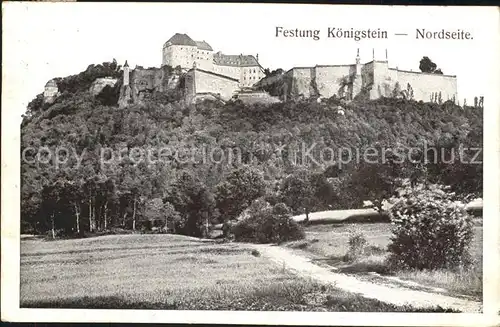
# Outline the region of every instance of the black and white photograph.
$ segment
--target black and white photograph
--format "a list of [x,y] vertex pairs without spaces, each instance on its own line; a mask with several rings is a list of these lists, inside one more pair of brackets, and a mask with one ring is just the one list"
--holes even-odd
[[233,3],[20,3],[3,3],[2,173],[2,321],[34,320],[144,322],[330,324],[341,314],[352,313],[352,322],[385,325],[381,317],[403,319],[391,313],[410,313],[403,325],[490,325],[500,321],[498,185],[499,113],[499,8],[419,7]]

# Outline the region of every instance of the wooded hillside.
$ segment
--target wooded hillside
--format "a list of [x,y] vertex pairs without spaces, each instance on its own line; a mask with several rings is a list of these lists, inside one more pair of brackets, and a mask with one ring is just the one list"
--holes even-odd
[[[387,98],[371,101],[346,103],[331,99],[320,102],[304,100],[267,105],[259,104],[248,106],[238,101],[225,103],[207,101],[188,105],[182,100],[168,103],[160,97],[154,97],[143,104],[120,109],[116,105],[118,90],[107,86],[97,98],[89,95],[86,88],[75,86],[79,79],[72,77],[58,82],[65,87],[65,92],[52,105],[43,105],[39,95],[29,106],[21,127],[22,230],[40,232],[53,231],[64,235],[107,230],[113,228],[135,229],[165,224],[170,230],[189,235],[202,235],[207,225],[235,218],[255,199],[263,197],[270,203],[286,202],[296,213],[313,210],[359,208],[364,200],[381,199],[394,191],[397,176],[451,185],[454,191],[466,197],[482,196],[482,164],[470,164],[477,151],[462,150],[462,161],[459,157],[459,148],[482,148],[482,108],[460,107],[450,102],[439,104]],[[361,153],[372,147],[379,154],[370,156],[371,160],[347,160],[347,150],[342,152],[343,162],[339,164],[337,154],[342,148]],[[424,147],[430,148],[427,159],[445,154],[444,158],[425,164]],[[389,148],[398,151],[388,151],[385,160],[372,161]],[[398,160],[410,152],[412,160]],[[456,156],[452,163],[446,163],[452,153]],[[481,152],[475,161],[483,161]]]

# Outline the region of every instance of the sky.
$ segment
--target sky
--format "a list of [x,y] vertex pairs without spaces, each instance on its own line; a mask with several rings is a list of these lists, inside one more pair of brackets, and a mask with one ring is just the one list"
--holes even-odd
[[[88,65],[110,61],[114,58],[122,65],[126,59],[131,66],[160,67],[162,45],[175,33],[185,33],[195,40],[205,40],[217,51],[229,54],[258,54],[262,67],[271,69],[282,68],[286,70],[298,66],[313,66],[317,64],[353,64],[359,47],[362,62],[370,61],[375,50],[375,59],[384,60],[386,48],[390,67],[418,71],[420,59],[425,55],[432,59],[445,74],[456,75],[458,80],[458,98],[472,100],[475,95],[483,95],[491,83],[486,72],[491,72],[498,58],[493,48],[498,42],[498,11],[493,8],[477,7],[414,7],[271,4],[129,3],[53,3],[32,2],[28,3],[3,3],[3,99],[20,117],[30,100],[43,91],[44,84],[52,78],[76,74],[86,69]],[[327,38],[328,27],[347,29],[379,29],[388,31],[388,39],[366,39],[360,40]],[[473,40],[415,40],[416,28],[432,31],[464,29],[472,34]],[[276,27],[321,30],[320,39],[276,37]],[[394,33],[407,33],[409,36],[395,36]]]

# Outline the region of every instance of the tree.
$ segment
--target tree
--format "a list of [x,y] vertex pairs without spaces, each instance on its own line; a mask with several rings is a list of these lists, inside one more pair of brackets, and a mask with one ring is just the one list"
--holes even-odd
[[392,93],[392,97],[397,98],[401,96],[401,88],[399,82],[396,82]]
[[154,198],[146,201],[144,208],[144,217],[148,222],[149,227],[153,227],[158,226],[164,230],[168,230],[168,221],[174,221],[178,220],[179,214],[173,207],[171,203],[164,203],[161,198]]
[[136,231],[137,219],[137,215],[142,204],[144,197],[148,198],[151,194],[151,183],[150,179],[146,177],[148,172],[147,169],[141,169],[141,167],[130,164],[122,168],[122,175],[120,187],[124,197],[129,200],[128,205],[131,205],[132,211],[132,229]]
[[172,204],[168,202],[165,202],[163,206],[163,210],[165,217],[165,228],[167,232],[171,230],[174,234],[176,231],[176,226],[180,225],[181,217],[179,213],[180,212],[177,212]]
[[304,208],[306,217],[304,221],[309,222],[309,214],[316,200],[315,195],[316,191],[312,181],[310,173],[306,170],[300,170],[289,176],[284,180],[281,190],[286,204],[295,211],[298,211]]
[[180,233],[191,236],[200,237],[203,233],[203,222],[206,226],[215,206],[215,202],[208,189],[196,178],[187,172],[183,172],[179,178],[173,184],[164,201],[172,204],[175,210],[180,213],[181,217],[179,225],[175,227]]
[[50,225],[51,235],[54,240],[55,238],[55,218],[58,211],[58,206],[61,194],[59,186],[56,182],[52,184],[43,186],[42,195],[43,211],[48,215],[50,219],[49,223]]
[[75,218],[75,223],[76,233],[79,234],[81,233],[80,223],[81,225],[81,205],[84,198],[83,189],[81,184],[77,182],[67,181],[64,186],[64,194],[67,200],[74,210]]
[[115,194],[116,196],[115,185],[113,179],[109,178],[104,178],[98,182],[97,187],[97,196],[99,201],[100,207],[99,212],[103,214],[101,218],[103,225],[99,223],[99,229],[107,230],[108,226],[108,207],[111,202],[115,201]]
[[420,184],[412,188],[407,180],[405,185],[396,191],[399,195],[388,200],[392,205],[388,210],[393,227],[391,241],[388,247],[390,253],[389,262],[399,268],[427,269],[452,268],[463,267],[470,263],[470,255],[468,251],[473,237],[473,225],[471,216],[466,212],[464,205],[456,202],[453,194],[448,191],[446,187],[439,185],[426,185]]
[[279,203],[272,207],[268,205],[258,205],[251,211],[249,216],[232,227],[231,231],[237,241],[259,243],[277,243],[302,239],[306,237],[300,225],[291,218],[290,211],[284,203]]
[[420,61],[419,69],[423,72],[426,73],[432,73],[436,70],[437,66],[431,59],[426,56],[424,56]]
[[225,181],[217,185],[216,198],[217,207],[222,215],[224,220],[236,219],[252,202],[254,200],[264,195],[265,191],[265,185],[264,180],[260,172],[249,166],[245,166],[232,171],[226,179]]
[[83,192],[88,205],[88,216],[89,228],[89,232],[93,233],[96,229],[96,218],[95,211],[96,213],[95,207],[96,203],[95,198],[97,190],[97,185],[95,177],[91,177],[86,180],[83,186]]
[[414,92],[412,87],[409,82],[407,85],[407,97],[409,100],[413,100],[414,98]]
[[96,95],[96,99],[101,102],[101,104],[108,106],[116,106],[118,103],[118,101],[120,93],[120,83],[116,83],[118,84],[115,86],[106,85],[101,91],[100,93]]
[[437,68],[437,66],[432,60],[425,56],[420,60],[420,63],[419,68],[422,72],[426,73],[443,74],[442,70],[439,68]]

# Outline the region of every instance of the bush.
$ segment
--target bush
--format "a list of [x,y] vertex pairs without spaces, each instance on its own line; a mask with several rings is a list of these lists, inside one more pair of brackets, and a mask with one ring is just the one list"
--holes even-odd
[[348,241],[349,249],[344,259],[346,261],[354,261],[360,257],[364,254],[365,247],[367,246],[367,241],[365,236],[362,232],[357,230],[352,230],[354,231],[350,231]]
[[389,261],[396,267],[423,269],[454,268],[466,265],[470,262],[468,249],[473,236],[473,229],[472,218],[466,212],[463,204],[452,201],[453,193],[446,192],[443,186],[435,185],[411,187],[407,185],[399,190],[399,198],[395,199],[395,204],[388,210],[393,224],[394,224],[392,242],[388,247],[390,254]]
[[306,236],[301,228],[296,222],[291,219],[290,211],[286,205],[282,203],[278,203],[273,208],[263,207],[257,211],[251,212],[250,216],[232,227],[232,232],[236,241],[256,243],[277,243],[302,239]]

